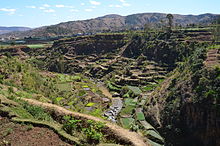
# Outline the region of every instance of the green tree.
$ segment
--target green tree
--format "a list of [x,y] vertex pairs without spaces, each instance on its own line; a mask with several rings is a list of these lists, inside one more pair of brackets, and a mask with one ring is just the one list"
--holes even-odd
[[220,16],[218,16],[215,21],[214,26],[214,38],[215,42],[220,42]]
[[173,18],[174,18],[172,14],[167,14],[166,18],[168,19],[168,23],[170,30],[171,30],[173,23]]
[[56,65],[58,65],[58,69],[60,73],[64,73],[65,69],[65,62],[64,57],[65,56],[61,55],[58,60],[58,64]]

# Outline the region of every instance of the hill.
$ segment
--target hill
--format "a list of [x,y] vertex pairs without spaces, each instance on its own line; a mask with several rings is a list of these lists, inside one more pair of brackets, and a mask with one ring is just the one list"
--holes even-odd
[[20,31],[18,32],[22,31],[26,31],[31,29],[32,28],[24,27],[0,27],[0,34],[11,33],[9,32]]
[[[167,24],[166,14],[164,13],[143,13],[139,14],[135,14],[126,16],[114,15],[107,15],[105,16],[92,19],[80,21],[72,21],[61,23],[56,25],[46,26],[27,31],[23,32],[16,32],[0,35],[0,37],[16,37],[20,38],[29,37],[47,37],[66,36],[70,36],[74,34],[81,33],[95,33],[102,32],[115,31],[129,29],[141,29],[146,24],[148,24],[153,27],[159,27],[163,26]],[[176,25],[186,26],[188,24],[209,24],[217,15],[213,14],[191,15],[185,15],[173,14],[174,18],[173,22]]]

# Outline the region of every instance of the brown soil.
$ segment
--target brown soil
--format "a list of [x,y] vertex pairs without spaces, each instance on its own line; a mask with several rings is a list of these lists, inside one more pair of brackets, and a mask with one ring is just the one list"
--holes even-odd
[[109,98],[112,99],[112,95],[111,94],[106,87],[102,86],[101,87],[100,85],[99,90],[101,90],[104,95]]
[[147,146],[149,145],[146,139],[140,135],[135,132],[132,132],[117,125],[104,120],[93,116],[80,113],[70,111],[64,108],[53,104],[47,103],[43,103],[36,100],[21,98],[23,100],[33,105],[40,106],[48,110],[52,110],[57,115],[71,115],[75,117],[80,117],[84,119],[97,121],[102,122],[104,122],[106,127],[108,130],[108,132],[113,133],[115,138],[120,139],[120,140],[135,146]]
[[56,77],[56,75],[50,72],[46,71],[41,71],[40,74],[47,77],[52,77],[52,78]]
[[70,144],[66,143],[60,139],[58,135],[51,130],[46,128],[40,127],[35,127],[26,125],[18,124],[11,122],[9,119],[0,117],[0,146],[9,146],[7,145],[16,146],[70,146]]

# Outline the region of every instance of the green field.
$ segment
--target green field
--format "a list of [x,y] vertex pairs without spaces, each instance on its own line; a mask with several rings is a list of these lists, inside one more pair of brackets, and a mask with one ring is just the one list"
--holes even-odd
[[0,49],[4,49],[10,46],[11,45],[1,44],[0,45]]
[[136,106],[137,102],[135,101],[133,100],[135,99],[128,98],[126,99],[125,100],[125,105],[128,106]]
[[142,121],[146,120],[145,119],[145,117],[143,113],[144,112],[138,112],[137,114],[136,112],[137,120]]
[[32,49],[39,48],[44,48],[48,46],[48,44],[31,44],[26,46],[30,47],[28,48],[34,48]]
[[123,127],[127,129],[130,129],[135,120],[132,118],[121,118],[120,121]]
[[127,106],[121,110],[121,115],[124,116],[128,116],[132,115],[133,112],[135,108],[135,106]]

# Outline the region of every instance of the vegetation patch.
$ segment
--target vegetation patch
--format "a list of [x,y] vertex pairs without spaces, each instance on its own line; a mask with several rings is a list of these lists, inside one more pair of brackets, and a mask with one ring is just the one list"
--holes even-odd
[[139,95],[143,92],[138,88],[140,87],[131,86],[127,86],[128,89],[132,91],[135,95]]
[[91,120],[84,121],[80,120],[78,120],[70,116],[64,116],[64,119],[65,121],[62,128],[68,133],[74,136],[81,137],[81,141],[84,143],[94,144],[101,143],[99,142],[104,141],[104,133],[103,135],[102,130],[105,126],[104,123],[99,122],[95,122]]
[[134,112],[135,106],[131,106],[129,105],[125,107],[121,110],[121,111],[120,115],[123,116],[131,116]]
[[137,112],[136,115],[137,116],[137,120],[141,121],[145,121],[145,114],[144,116],[143,112]]
[[128,106],[136,106],[137,103],[134,99],[130,98],[126,98],[125,101],[125,105]]
[[31,44],[26,46],[28,46],[28,47],[33,49],[44,48],[48,46],[49,45],[43,44]]
[[132,118],[120,118],[120,122],[124,128],[129,129],[131,128],[134,123],[135,120]]
[[31,105],[25,102],[24,102],[23,106],[25,110],[31,114],[35,119],[45,121],[53,121],[52,117],[46,112],[45,111],[44,109],[38,106]]

